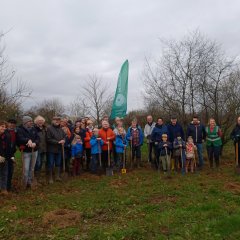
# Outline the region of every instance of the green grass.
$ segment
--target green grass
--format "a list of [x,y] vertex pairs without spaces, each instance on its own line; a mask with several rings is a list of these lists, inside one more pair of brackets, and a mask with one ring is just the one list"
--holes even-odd
[[[104,239],[191,239],[195,240],[206,239],[240,239],[240,233],[240,177],[234,174],[234,166],[228,163],[232,158],[232,149],[228,147],[225,152],[223,164],[220,171],[211,172],[207,167],[200,173],[184,175],[175,174],[168,178],[148,167],[130,172],[125,175],[116,174],[112,177],[93,177],[88,174],[60,183],[40,187],[36,190],[22,191],[18,194],[14,194],[5,198],[1,198],[0,217],[0,239]],[[59,209],[72,210],[80,214],[80,220],[76,222],[73,219],[71,224],[65,228],[59,227],[57,223],[44,224],[44,217],[47,213]],[[233,182],[236,189],[229,189],[225,186]],[[146,159],[145,152],[142,159]]]

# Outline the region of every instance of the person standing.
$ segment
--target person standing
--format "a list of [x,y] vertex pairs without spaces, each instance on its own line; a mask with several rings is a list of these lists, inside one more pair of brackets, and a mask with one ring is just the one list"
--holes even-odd
[[33,182],[34,172],[38,150],[40,140],[38,134],[36,130],[33,126],[33,121],[31,117],[29,116],[24,116],[22,120],[22,125],[19,126],[17,133],[17,142],[20,147],[19,148],[21,151],[23,162],[23,184],[25,188],[29,187],[31,188]]
[[6,195],[8,194],[7,187],[7,183],[8,165],[8,161],[13,157],[11,149],[11,139],[10,134],[9,134],[5,131],[6,129],[6,124],[4,121],[0,121],[0,187],[1,193],[2,195]]
[[61,169],[60,170],[61,164],[61,160],[62,158],[65,141],[65,137],[66,135],[60,125],[61,118],[56,116],[52,118],[52,123],[51,125],[47,127],[47,148],[48,162],[49,180],[49,184],[53,183],[53,171],[55,166],[56,172],[56,181],[61,181],[60,173]]
[[219,166],[219,159],[222,143],[222,138],[221,140],[222,134],[220,127],[216,125],[215,119],[211,118],[210,117],[209,124],[206,128],[206,135],[207,133],[206,142],[207,150],[210,166],[210,168],[213,168],[213,158],[217,169]]
[[240,154],[239,150],[240,144],[240,115],[237,119],[237,122],[235,126],[230,135],[231,139],[234,141],[235,149],[235,155],[236,163],[236,167],[240,168]]
[[10,190],[16,191],[16,190],[12,185],[12,181],[14,170],[15,159],[16,147],[16,136],[17,130],[16,126],[17,122],[15,119],[9,119],[7,122],[7,128],[6,132],[7,132],[10,134],[11,138],[11,153],[12,157],[9,159],[8,160],[8,166],[7,183],[7,191],[12,191]]
[[152,142],[151,138],[151,134],[156,124],[157,123],[153,122],[153,117],[150,115],[148,115],[147,118],[147,123],[144,128],[144,135],[147,140],[148,152],[148,160],[151,164],[152,162],[152,151],[154,146],[154,142]]
[[205,141],[206,137],[206,131],[204,125],[200,123],[198,116],[194,116],[192,121],[187,128],[187,139],[190,135],[193,139],[193,141],[197,148],[198,160],[198,164],[199,170],[201,170],[204,164],[203,157],[203,142]]

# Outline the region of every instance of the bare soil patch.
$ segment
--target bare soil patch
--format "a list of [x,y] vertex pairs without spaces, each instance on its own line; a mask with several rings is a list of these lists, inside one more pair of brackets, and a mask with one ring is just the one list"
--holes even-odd
[[157,204],[161,203],[166,202],[176,203],[177,201],[177,197],[175,196],[165,196],[159,195],[157,196],[153,196],[149,199],[149,203],[153,204]]
[[240,183],[234,182],[229,182],[225,184],[224,187],[225,189],[235,194],[240,194]]

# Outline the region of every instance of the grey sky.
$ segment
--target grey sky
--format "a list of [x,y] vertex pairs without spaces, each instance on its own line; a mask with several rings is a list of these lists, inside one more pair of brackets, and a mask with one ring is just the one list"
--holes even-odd
[[102,77],[103,81],[109,83],[111,90],[115,91],[117,80],[121,65],[125,60],[129,59],[129,82],[128,111],[143,106],[140,93],[142,89],[141,74],[143,70],[145,56],[158,56],[161,49],[159,38],[174,38],[178,39],[190,31],[198,29],[212,39],[221,43],[227,54],[238,55],[240,51],[240,33],[239,29],[240,15],[240,2],[236,0],[167,0],[104,0],[100,1],[86,0],[0,0],[0,7],[1,11],[0,18],[0,31],[12,30],[5,36],[6,50],[10,64],[16,69],[18,77],[28,82],[33,90],[33,98],[26,101],[24,106],[30,106],[43,99],[57,97],[69,103],[73,100],[87,80],[89,74],[96,74]]

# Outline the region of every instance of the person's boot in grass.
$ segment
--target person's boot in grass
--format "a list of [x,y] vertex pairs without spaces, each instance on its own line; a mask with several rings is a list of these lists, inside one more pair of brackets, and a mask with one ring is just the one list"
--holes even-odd
[[61,176],[61,171],[60,167],[56,167],[56,179],[55,180],[59,182],[60,181],[62,181]]
[[53,172],[51,169],[48,174],[48,182],[49,184],[53,184]]

